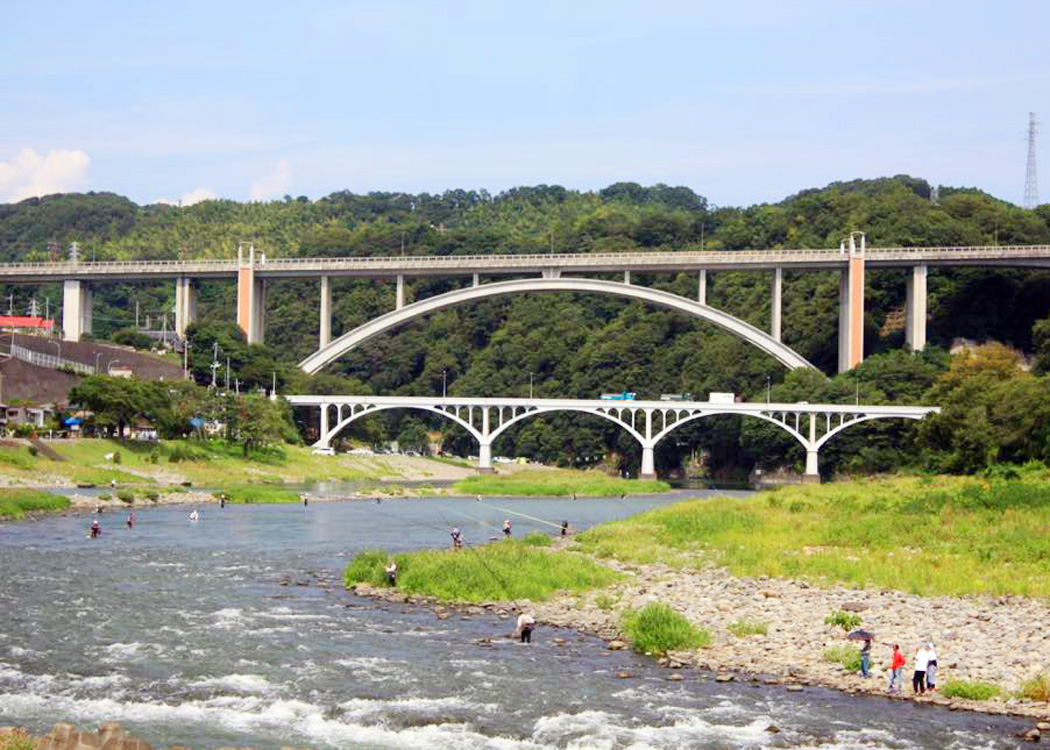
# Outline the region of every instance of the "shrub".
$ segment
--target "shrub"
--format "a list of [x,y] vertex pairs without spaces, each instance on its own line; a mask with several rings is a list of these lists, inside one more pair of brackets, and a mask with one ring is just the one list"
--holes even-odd
[[858,628],[862,621],[861,617],[854,613],[839,610],[826,617],[824,621],[826,625],[836,625],[842,628],[844,631],[849,632]]
[[111,495],[107,493],[103,493],[98,496],[99,500],[104,502],[110,500],[112,496]]
[[18,728],[0,735],[0,750],[34,750],[36,744],[34,738],[23,729]]
[[603,593],[595,597],[595,606],[602,610],[611,610],[614,605],[616,600],[612,596]]
[[210,458],[206,452],[194,450],[188,446],[176,445],[170,450],[168,458],[170,463],[178,463],[184,461],[206,461]]
[[984,682],[971,682],[953,679],[946,682],[941,688],[942,693],[945,697],[952,698],[956,697],[971,700],[987,700],[999,694],[1000,690],[998,686],[992,683]]
[[730,624],[727,628],[732,635],[743,638],[749,635],[766,635],[768,630],[768,623],[761,621],[738,620]]
[[148,350],[152,347],[152,342],[148,335],[140,332],[134,328],[127,328],[116,332],[113,336],[113,341],[118,344],[132,347],[136,349]]
[[1050,701],[1050,677],[1045,673],[1040,673],[1025,681],[1021,686],[1020,693],[1022,697],[1030,700],[1043,702]]
[[30,455],[35,457],[37,456],[39,451],[38,450],[36,446],[31,445],[29,446],[28,447],[28,451]]
[[23,438],[28,438],[35,434],[35,429],[34,425],[27,423],[21,423],[14,426],[13,432],[16,437]]
[[159,492],[155,490],[150,490],[145,493],[145,497],[152,502],[157,502],[159,499]]
[[670,650],[693,649],[709,645],[711,640],[709,633],[696,627],[681,614],[675,611],[668,605],[655,603],[647,605],[639,610],[630,610],[624,613],[621,623],[623,631],[631,641],[635,650],[642,653],[665,653]]
[[123,502],[129,504],[133,502],[135,498],[134,492],[130,490],[119,490],[117,493],[117,498]]
[[122,463],[122,457],[120,451],[114,451],[112,459],[112,463],[119,465]]
[[826,661],[840,664],[848,670],[855,671],[859,670],[861,665],[861,658],[859,650],[848,645],[843,644],[826,649],[822,654],[822,658]]
[[150,452],[148,459],[150,463],[156,465],[159,460],[159,451],[155,449]]

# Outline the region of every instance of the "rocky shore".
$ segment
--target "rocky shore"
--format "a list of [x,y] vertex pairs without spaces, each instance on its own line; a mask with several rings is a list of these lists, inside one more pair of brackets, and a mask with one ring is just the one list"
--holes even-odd
[[[1049,704],[1012,697],[1026,679],[1050,669],[1050,635],[1047,602],[1023,597],[923,597],[892,590],[855,590],[842,587],[818,588],[799,581],[764,578],[737,578],[720,569],[680,570],[661,565],[625,565],[605,560],[596,560],[626,574],[627,579],[611,588],[584,596],[561,596],[547,602],[493,602],[466,607],[468,614],[494,613],[510,621],[520,608],[529,610],[540,624],[581,630],[606,639],[610,649],[628,648],[618,628],[623,611],[658,602],[669,605],[712,634],[711,646],[693,652],[671,652],[660,663],[672,668],[690,667],[713,672],[716,680],[749,680],[797,691],[802,686],[822,686],[854,693],[936,704],[944,707],[1050,720]],[[1002,688],[1002,696],[981,702],[945,697],[936,691],[916,696],[911,691],[912,658],[921,643],[934,642],[938,652],[937,685],[942,687],[949,679],[991,682]],[[871,677],[866,679],[823,657],[826,648],[852,645],[841,628],[824,624],[825,617],[836,611],[854,612],[862,618],[862,627],[875,633]],[[355,587],[356,593],[397,602],[411,601],[433,607],[439,617],[447,617],[450,609],[426,598],[362,584]],[[907,656],[905,690],[891,694],[888,688],[891,647],[880,644],[899,643]],[[737,637],[728,628],[740,621],[766,624],[766,634]],[[678,672],[670,679],[689,679]]]

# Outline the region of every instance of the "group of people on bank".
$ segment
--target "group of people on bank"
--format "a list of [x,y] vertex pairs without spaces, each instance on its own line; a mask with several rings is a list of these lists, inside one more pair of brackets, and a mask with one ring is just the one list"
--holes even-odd
[[[914,695],[936,690],[937,653],[933,643],[929,640],[919,646],[912,660],[912,687]],[[884,643],[892,648],[888,692],[893,693],[900,692],[905,682],[905,670],[907,659],[899,644]],[[861,657],[860,673],[864,678],[871,677],[870,666],[872,640],[865,640],[860,653]]]

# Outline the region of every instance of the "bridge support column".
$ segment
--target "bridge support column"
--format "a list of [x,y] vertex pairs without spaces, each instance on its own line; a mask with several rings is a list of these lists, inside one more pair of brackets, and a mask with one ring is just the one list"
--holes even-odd
[[924,265],[912,266],[911,273],[907,278],[906,297],[906,341],[908,348],[914,351],[920,351],[924,349],[926,344],[927,302],[927,287],[928,267]]
[[542,278],[547,279],[556,279],[560,278],[560,269],[556,268],[548,268],[542,270]]
[[63,341],[79,342],[84,334],[92,334],[92,303],[93,293],[91,287],[85,282],[78,280],[65,280],[63,286]]
[[642,454],[641,465],[639,475],[639,479],[657,479],[654,458],[654,443],[652,439],[653,411],[649,410],[645,410],[645,439],[642,445]]
[[176,281],[175,326],[177,335],[181,338],[185,338],[187,328],[197,320],[197,289],[190,277],[178,277]]
[[400,273],[396,278],[396,294],[395,309],[400,309],[404,307],[405,301],[404,276]]
[[782,338],[782,283],[783,281],[782,268],[778,266],[774,270],[772,285],[771,326],[771,336],[779,342]]
[[478,273],[473,273],[472,280],[472,286],[477,288],[480,284],[480,278]]
[[245,333],[249,343],[261,343],[263,339],[263,329],[265,321],[265,288],[263,280],[255,278],[254,268],[255,262],[254,246],[249,245],[248,254],[246,259],[242,247],[238,247],[237,306],[237,324]]
[[699,272],[698,285],[698,290],[697,299],[699,304],[703,305],[707,305],[707,273],[706,269],[701,269]]
[[323,402],[321,405],[319,427],[319,438],[313,447],[322,448],[326,448],[330,447],[329,430],[330,432],[329,419],[329,404]]
[[479,445],[479,451],[478,472],[482,474],[489,474],[496,473],[492,465],[491,442],[481,442]]
[[[865,238],[863,233],[855,232],[850,235],[848,267],[843,273],[840,282],[839,372],[845,372],[859,364],[864,359],[864,297],[865,273]],[[859,247],[854,239],[858,233],[861,237]]]
[[818,457],[818,452],[816,438],[816,425],[817,415],[813,413],[808,414],[809,439],[806,448],[806,462],[805,471],[803,478],[803,483],[820,483],[820,479]]
[[643,445],[642,450],[642,458],[639,479],[656,479],[657,475],[655,470],[654,453],[654,447],[650,445]]
[[319,326],[319,350],[329,344],[331,340],[331,288],[330,277],[326,276],[321,276],[320,301]]
[[248,343],[253,344],[260,344],[264,341],[266,318],[266,304],[267,288],[265,279],[254,279],[253,283],[254,291],[253,296],[254,300],[253,309],[252,324],[248,332]]
[[623,283],[625,284],[631,284],[631,274],[630,270],[624,270]]

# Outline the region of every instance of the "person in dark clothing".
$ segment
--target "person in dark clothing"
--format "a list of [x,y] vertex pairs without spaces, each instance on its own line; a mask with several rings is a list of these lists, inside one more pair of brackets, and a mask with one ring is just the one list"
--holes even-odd
[[564,520],[561,525],[561,536],[568,536],[569,523],[567,520]]
[[517,625],[520,636],[521,643],[531,643],[531,634],[535,625],[535,620],[531,614],[526,613],[522,613],[517,620]]
[[503,533],[505,538],[511,538],[512,528],[511,523],[509,519],[504,521],[503,528]]
[[870,660],[872,643],[871,640],[864,640],[862,649],[860,653],[861,657],[861,663],[860,668],[862,677],[870,677]]
[[94,520],[91,526],[90,535],[92,539],[99,537],[101,533],[101,529],[98,520]]

